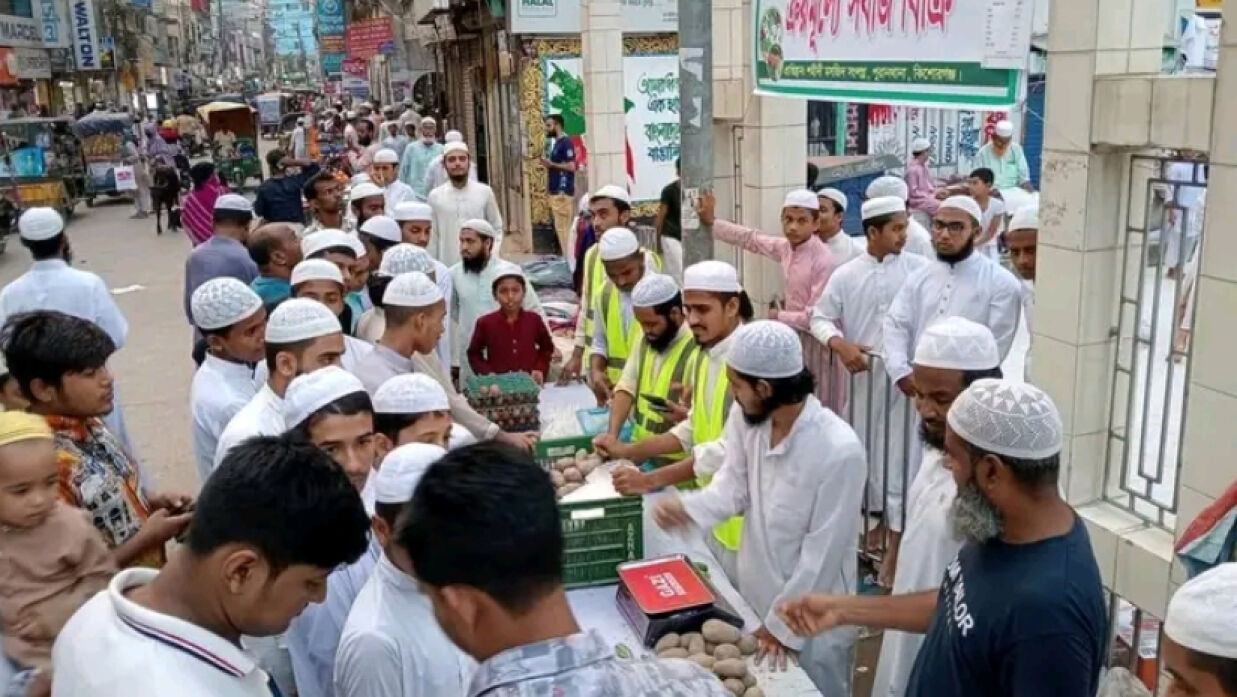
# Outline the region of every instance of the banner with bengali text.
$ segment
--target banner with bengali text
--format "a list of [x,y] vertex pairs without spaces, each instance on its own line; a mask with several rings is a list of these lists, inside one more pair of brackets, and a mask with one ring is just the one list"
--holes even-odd
[[384,17],[361,20],[348,23],[346,30],[346,47],[349,58],[355,58],[368,59],[378,54],[394,54],[394,39],[390,16]]

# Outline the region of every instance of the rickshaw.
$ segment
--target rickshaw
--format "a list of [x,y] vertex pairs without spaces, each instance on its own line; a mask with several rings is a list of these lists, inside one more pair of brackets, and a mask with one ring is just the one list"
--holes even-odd
[[81,144],[72,129],[73,119],[67,116],[54,118],[31,117],[0,121],[0,194],[21,209],[37,206],[55,207],[67,221],[86,191],[86,171]]
[[247,105],[230,102],[212,102],[198,108],[198,114],[206,125],[213,159],[219,176],[235,189],[243,188],[247,180],[252,177],[261,182],[264,176],[258,150],[258,132],[254,110]]
[[255,97],[255,103],[258,113],[263,137],[270,139],[278,137],[281,121],[286,113],[295,109],[292,103],[292,95],[281,92],[268,92]]
[[94,198],[101,195],[118,196],[126,193],[116,187],[115,168],[124,165],[124,144],[133,138],[133,125],[130,115],[117,113],[93,112],[77,120],[71,127],[80,142],[80,148],[85,163],[84,196],[88,207],[93,206]]

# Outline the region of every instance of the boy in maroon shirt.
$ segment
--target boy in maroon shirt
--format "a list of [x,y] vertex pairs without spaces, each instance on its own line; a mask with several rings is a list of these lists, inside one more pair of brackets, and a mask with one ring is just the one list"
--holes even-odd
[[493,282],[492,291],[499,306],[498,310],[479,317],[467,353],[471,369],[478,375],[495,373],[526,372],[540,385],[548,372],[554,349],[552,338],[541,316],[522,308],[526,287],[526,281],[521,269],[513,264],[500,272]]

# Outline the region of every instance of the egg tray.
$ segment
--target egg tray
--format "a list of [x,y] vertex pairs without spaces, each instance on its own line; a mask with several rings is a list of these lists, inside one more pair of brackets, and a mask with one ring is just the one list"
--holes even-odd
[[530,405],[538,407],[540,397],[540,388],[528,373],[515,372],[499,374],[475,375],[466,378],[463,391],[473,408],[482,409],[500,407],[518,407]]

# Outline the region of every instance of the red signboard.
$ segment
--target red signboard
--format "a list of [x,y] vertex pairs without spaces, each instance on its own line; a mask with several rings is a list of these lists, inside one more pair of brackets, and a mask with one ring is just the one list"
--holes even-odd
[[394,41],[390,16],[350,22],[346,27],[346,46],[349,57],[368,59],[380,53],[389,54],[394,53]]
[[362,78],[368,78],[368,60],[350,56],[341,62],[341,71],[344,75]]

